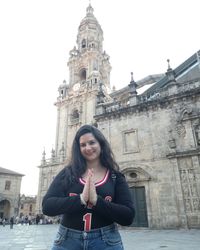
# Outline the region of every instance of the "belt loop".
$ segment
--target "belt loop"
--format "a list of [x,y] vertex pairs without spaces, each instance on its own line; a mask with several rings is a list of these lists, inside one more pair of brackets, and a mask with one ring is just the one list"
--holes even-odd
[[100,228],[100,231],[102,240],[105,240],[105,236],[103,228]]
[[69,229],[67,227],[65,230],[65,239],[67,239]]
[[87,237],[88,234],[85,230],[82,234],[84,241]]

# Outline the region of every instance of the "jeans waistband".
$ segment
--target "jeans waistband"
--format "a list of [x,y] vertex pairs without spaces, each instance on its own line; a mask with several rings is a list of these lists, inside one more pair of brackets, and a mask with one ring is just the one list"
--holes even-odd
[[70,237],[76,239],[90,239],[94,238],[103,237],[104,233],[111,231],[113,231],[117,230],[117,228],[116,224],[112,224],[107,226],[95,229],[93,229],[89,231],[81,231],[73,229],[72,229],[65,227],[62,225],[59,226],[59,233],[64,237]]

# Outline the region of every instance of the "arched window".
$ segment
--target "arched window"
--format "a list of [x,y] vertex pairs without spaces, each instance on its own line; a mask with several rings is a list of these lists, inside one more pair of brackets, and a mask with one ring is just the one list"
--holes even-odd
[[83,39],[82,42],[82,48],[86,48],[86,39]]
[[82,69],[81,69],[79,73],[80,81],[85,81],[86,79],[86,69],[84,68]]

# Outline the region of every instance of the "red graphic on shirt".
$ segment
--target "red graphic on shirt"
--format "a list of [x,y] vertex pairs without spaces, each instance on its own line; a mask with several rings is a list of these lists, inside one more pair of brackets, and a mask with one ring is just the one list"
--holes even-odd
[[84,226],[84,231],[90,231],[91,229],[92,214],[91,213],[87,213],[83,216]]
[[105,200],[111,202],[112,201],[112,197],[111,196],[107,196],[106,195]]
[[69,193],[70,198],[72,196],[77,196],[79,194],[73,193]]

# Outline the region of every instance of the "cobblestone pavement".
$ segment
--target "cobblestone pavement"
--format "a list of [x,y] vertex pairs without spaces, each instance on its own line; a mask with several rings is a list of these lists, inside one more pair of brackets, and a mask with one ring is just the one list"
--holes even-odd
[[[126,250],[157,250],[161,249],[172,250],[200,250],[200,230],[196,229],[188,230],[160,230],[138,229],[124,229],[120,231],[125,249]],[[4,227],[1,224],[0,229],[0,250],[50,250],[54,238],[57,231],[58,225],[30,225],[14,225],[14,229],[10,229],[9,224]]]

